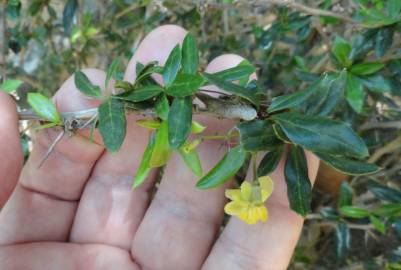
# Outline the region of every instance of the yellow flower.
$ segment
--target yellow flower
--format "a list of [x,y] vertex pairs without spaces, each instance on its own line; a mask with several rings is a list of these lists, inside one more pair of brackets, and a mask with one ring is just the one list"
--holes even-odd
[[258,183],[254,184],[245,181],[241,184],[240,189],[230,189],[226,190],[225,195],[228,198],[232,200],[232,201],[226,204],[224,210],[227,214],[235,216],[249,224],[254,224],[260,221],[265,222],[268,217],[268,212],[264,204],[273,191],[273,182],[271,178],[267,176],[258,178]]

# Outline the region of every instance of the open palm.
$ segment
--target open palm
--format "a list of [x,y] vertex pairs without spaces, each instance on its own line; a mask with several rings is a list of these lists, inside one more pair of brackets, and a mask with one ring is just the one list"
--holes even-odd
[[[127,138],[118,154],[110,154],[99,144],[91,142],[83,136],[64,137],[42,167],[37,168],[48,147],[58,134],[57,130],[42,131],[37,134],[33,150],[28,161],[22,169],[22,156],[18,138],[18,122],[15,106],[10,98],[0,93],[0,151],[2,158],[0,165],[0,207],[5,203],[0,213],[0,270],[39,269],[83,269],[87,270],[116,269],[162,269],[166,270],[213,269],[286,269],[304,221],[289,209],[283,175],[283,164],[271,175],[275,183],[275,189],[268,203],[269,221],[250,226],[234,218],[220,233],[224,203],[224,187],[208,191],[196,190],[195,185],[197,178],[187,169],[178,156],[173,155],[164,172],[162,180],[155,193],[156,171],[134,192],[130,186],[148,139],[149,132],[135,124],[136,116],[128,116]],[[166,25],[153,30],[142,42],[128,65],[124,80],[135,81],[135,67],[137,62],[144,64],[155,60],[163,64],[172,48],[185,37],[186,31],[178,26]],[[60,111],[75,111],[98,106],[98,102],[84,97],[75,87],[73,78],[69,78],[56,93],[54,99]],[[205,170],[209,169],[223,156],[225,149],[216,141],[207,141],[198,148]],[[242,59],[239,55],[227,54],[216,58],[207,66],[207,71],[214,72],[236,66]],[[206,125],[208,134],[223,133],[232,127],[234,123],[203,116],[196,119]],[[85,73],[93,83],[103,87],[105,72],[86,68]],[[308,153],[310,179],[315,179],[318,161],[312,154]]]

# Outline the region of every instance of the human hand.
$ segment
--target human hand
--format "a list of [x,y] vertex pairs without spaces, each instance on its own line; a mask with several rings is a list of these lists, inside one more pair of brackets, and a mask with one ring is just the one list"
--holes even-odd
[[[37,166],[58,132],[54,130],[41,131],[37,133],[32,154],[19,175],[23,160],[18,139],[17,113],[10,98],[0,93],[0,151],[3,157],[0,166],[0,203],[7,201],[0,213],[0,270],[39,269],[83,269],[87,270],[116,269],[184,269],[286,269],[302,228],[303,219],[289,209],[283,172],[283,161],[271,175],[276,187],[267,203],[269,218],[267,222],[249,225],[235,218],[231,218],[224,230],[219,233],[225,201],[224,191],[227,186],[205,191],[196,189],[195,184],[197,179],[175,154],[168,164],[157,192],[153,195],[156,173],[151,174],[144,184],[132,192],[131,183],[148,139],[148,131],[134,124],[138,116],[127,116],[127,135],[123,146],[117,154],[106,153],[101,144],[93,143],[81,136],[64,137],[41,168]],[[185,30],[176,26],[169,25],[159,27],[150,33],[142,42],[128,65],[124,80],[134,81],[136,62],[146,63],[155,60],[163,64],[172,48],[185,37]],[[77,89],[71,76],[53,97],[60,111],[75,111],[97,106],[99,102],[85,98]],[[199,146],[198,150],[205,170],[209,170],[225,153],[218,141],[207,141]],[[207,71],[214,72],[236,66],[242,59],[238,55],[228,54],[217,57],[207,67]],[[212,134],[225,132],[233,126],[233,122],[198,116],[197,120],[208,127],[206,131]],[[88,68],[85,73],[93,83],[103,87],[105,72]],[[318,164],[318,158],[307,152],[310,180],[315,180]],[[15,185],[14,193],[8,196]]]

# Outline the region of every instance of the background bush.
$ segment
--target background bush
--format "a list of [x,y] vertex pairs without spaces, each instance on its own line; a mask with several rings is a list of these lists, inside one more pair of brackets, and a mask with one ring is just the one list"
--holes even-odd
[[[183,26],[196,36],[200,46],[202,66],[220,54],[230,52],[242,55],[257,67],[261,86],[270,97],[303,90],[324,74],[346,70],[347,80],[342,93],[334,95],[332,90],[326,91],[315,98],[317,103],[340,99],[340,107],[334,113],[334,117],[345,121],[361,134],[370,149],[371,155],[368,161],[381,166],[383,170],[372,175],[349,178],[324,167],[320,170],[312,207],[314,213],[307,216],[303,233],[293,258],[291,269],[331,269],[335,268],[360,269],[401,269],[401,133],[401,52],[400,47],[401,17],[401,0],[345,0],[293,1],[289,0],[241,1],[224,0],[218,1],[174,1],[128,0],[106,1],[82,0],[36,0],[30,1],[10,0],[1,6],[0,40],[1,52],[2,81],[17,79],[23,82],[15,94],[19,107],[26,108],[26,93],[34,91],[50,96],[75,70],[85,67],[95,67],[105,70],[116,57],[121,61],[121,68],[126,65],[143,37],[158,25],[173,23]],[[26,144],[30,139],[23,135],[22,140]]]

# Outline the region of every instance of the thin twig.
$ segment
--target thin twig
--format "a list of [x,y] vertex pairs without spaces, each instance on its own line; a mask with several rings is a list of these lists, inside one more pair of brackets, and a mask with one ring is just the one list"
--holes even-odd
[[288,8],[296,10],[310,15],[319,16],[325,16],[334,18],[351,23],[355,23],[355,21],[351,18],[345,15],[340,14],[329,11],[311,7],[307,6],[295,1],[296,0],[260,0],[259,3],[264,3],[283,6],[287,6]]
[[401,136],[398,136],[397,138],[380,148],[375,151],[368,160],[369,163],[374,163],[378,160],[384,155],[393,151],[401,147]]
[[38,168],[40,168],[48,158],[56,146],[58,142],[60,142],[65,133],[65,130],[63,129],[52,143],[49,147],[46,153],[43,157],[40,163],[39,162]]
[[359,127],[359,131],[363,131],[373,129],[401,129],[401,121],[389,121],[385,122],[371,121],[373,122],[368,122],[364,124]]

